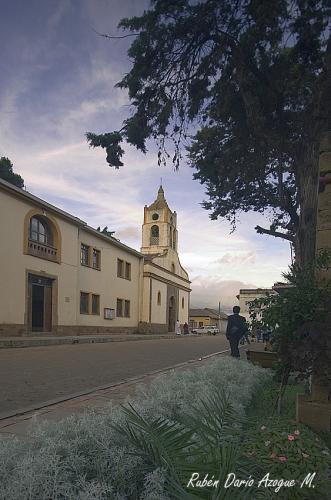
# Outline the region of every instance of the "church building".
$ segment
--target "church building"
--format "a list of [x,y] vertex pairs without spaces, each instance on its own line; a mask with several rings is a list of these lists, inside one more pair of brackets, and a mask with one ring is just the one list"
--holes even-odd
[[152,331],[174,331],[176,319],[182,324],[188,321],[190,282],[187,273],[181,265],[178,254],[177,213],[171,211],[165,199],[163,188],[159,187],[157,198],[150,206],[144,206],[144,222],[142,228],[142,243],[141,252],[144,257],[143,288],[144,293],[143,297],[142,322]]
[[155,333],[174,332],[176,319],[182,324],[188,321],[190,282],[187,274],[180,264],[178,252],[177,214],[169,209],[161,186],[155,201],[149,206],[145,206],[142,230],[142,246],[140,252],[93,228],[80,219],[5,181],[0,178],[0,336],[21,335],[33,335],[44,332],[59,335],[135,332]]

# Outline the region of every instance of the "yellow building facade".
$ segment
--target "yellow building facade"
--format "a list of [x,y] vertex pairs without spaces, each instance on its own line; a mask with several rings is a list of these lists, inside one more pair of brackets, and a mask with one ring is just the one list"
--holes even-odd
[[258,288],[254,289],[241,289],[237,297],[239,304],[240,310],[240,314],[246,318],[246,321],[250,321],[249,308],[249,303],[254,300],[260,298],[265,297],[271,294],[276,294],[275,290],[268,288]]
[[189,283],[187,275],[180,265],[176,248],[164,247],[160,253],[159,245],[154,245],[154,239],[147,248],[143,231],[143,254],[89,226],[83,221],[35,196],[0,179],[0,226],[1,230],[0,257],[0,336],[27,334],[31,332],[50,332],[54,334],[72,334],[147,331],[159,332],[174,331],[173,316],[183,322],[188,321]]

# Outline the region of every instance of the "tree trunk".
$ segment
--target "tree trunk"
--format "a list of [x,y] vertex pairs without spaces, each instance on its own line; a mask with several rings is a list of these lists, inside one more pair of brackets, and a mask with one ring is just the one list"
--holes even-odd
[[296,263],[301,267],[313,261],[315,257],[316,235],[317,206],[318,196],[318,182],[319,160],[319,150],[317,145],[313,144],[305,153],[305,157],[301,166],[298,170],[299,205],[300,207],[299,224],[295,243]]

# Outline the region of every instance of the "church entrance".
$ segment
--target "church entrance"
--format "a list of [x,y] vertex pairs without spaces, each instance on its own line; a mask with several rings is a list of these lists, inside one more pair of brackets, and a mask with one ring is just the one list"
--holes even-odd
[[174,296],[171,296],[169,300],[168,315],[168,331],[170,332],[175,332],[176,314],[175,300]]
[[32,331],[49,332],[52,330],[52,290],[53,280],[51,279],[29,274],[28,279],[28,303],[29,327]]

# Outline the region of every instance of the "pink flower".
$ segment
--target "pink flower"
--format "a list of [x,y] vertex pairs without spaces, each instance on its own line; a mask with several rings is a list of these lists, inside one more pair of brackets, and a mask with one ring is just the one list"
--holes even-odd
[[299,436],[300,435],[300,431],[297,429],[298,430],[294,430],[294,435]]
[[260,431],[262,431],[266,430],[266,426],[262,425],[260,429],[262,430]]
[[288,435],[288,440],[291,441],[295,440],[295,436],[291,435]]
[[279,456],[278,458],[280,462],[286,462],[287,461],[287,457],[283,456]]

